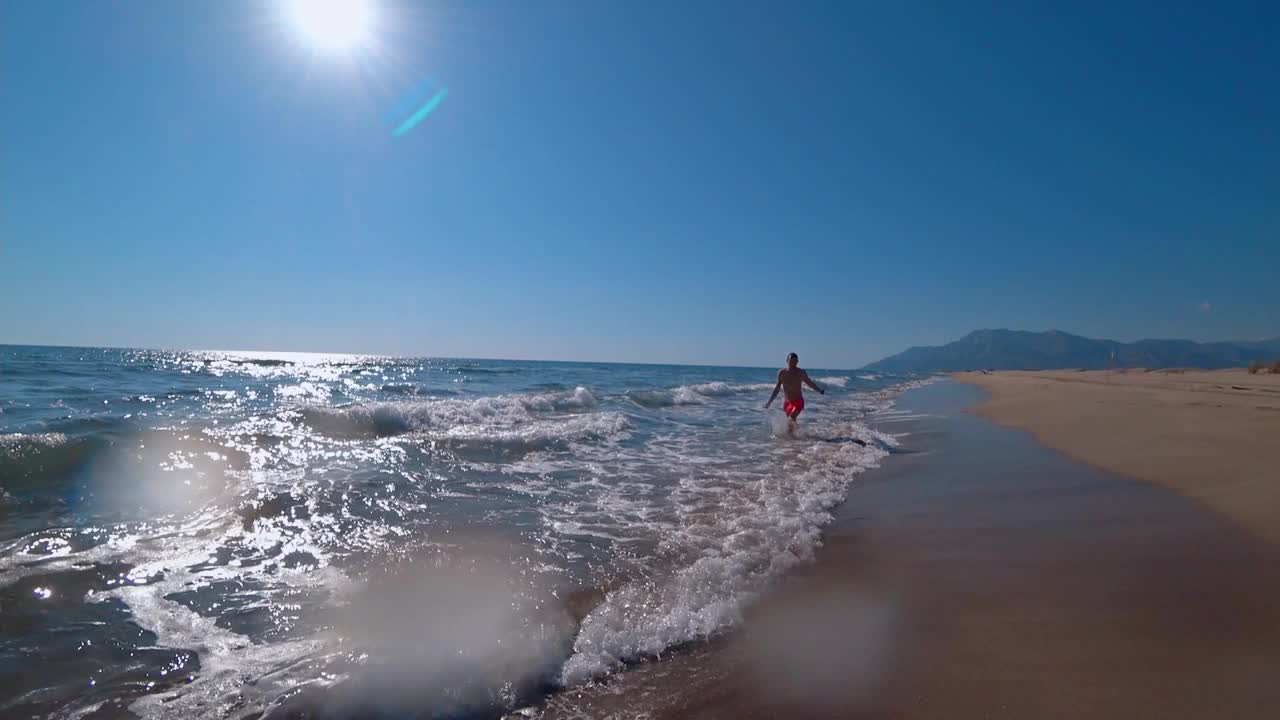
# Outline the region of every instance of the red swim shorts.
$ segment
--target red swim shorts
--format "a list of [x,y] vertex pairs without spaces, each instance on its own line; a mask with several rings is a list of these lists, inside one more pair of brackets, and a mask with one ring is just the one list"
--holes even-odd
[[794,400],[788,399],[784,401],[783,406],[784,413],[787,417],[795,419],[804,408],[804,402],[803,398],[798,398]]

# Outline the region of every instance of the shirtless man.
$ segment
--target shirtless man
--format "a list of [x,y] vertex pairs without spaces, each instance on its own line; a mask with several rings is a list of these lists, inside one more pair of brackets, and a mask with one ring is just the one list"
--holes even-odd
[[763,405],[767,410],[777,396],[780,389],[784,391],[784,398],[783,410],[789,420],[788,433],[794,433],[795,426],[797,417],[804,407],[804,401],[802,391],[802,384],[806,384],[821,394],[826,392],[812,381],[805,370],[798,368],[798,355],[793,352],[788,355],[786,368],[779,370],[775,387],[769,400]]

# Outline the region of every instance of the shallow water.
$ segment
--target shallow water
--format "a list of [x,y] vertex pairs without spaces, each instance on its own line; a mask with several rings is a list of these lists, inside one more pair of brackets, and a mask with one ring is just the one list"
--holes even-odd
[[811,370],[830,392],[810,399],[797,438],[786,438],[781,413],[759,409],[772,387],[769,369],[405,358],[281,353],[181,352],[0,346],[0,711],[3,715],[236,717],[295,713],[432,716],[493,715],[535,701],[546,692],[594,680],[632,661],[723,630],[773,579],[811,556],[830,513],[856,475],[884,459],[895,441],[861,422],[886,408],[905,379]]

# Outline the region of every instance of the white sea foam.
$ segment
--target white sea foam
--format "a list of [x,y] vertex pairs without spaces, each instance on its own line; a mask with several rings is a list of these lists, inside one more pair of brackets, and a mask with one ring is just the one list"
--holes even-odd
[[653,408],[674,407],[705,404],[715,399],[724,398],[744,393],[767,391],[774,386],[766,383],[731,383],[720,381],[713,382],[685,385],[667,389],[648,389],[626,391],[625,396],[642,407]]
[[[849,481],[857,474],[876,465],[888,453],[878,443],[831,442],[823,439],[785,444],[771,453],[777,472],[751,472],[688,478],[675,495],[680,521],[664,544],[670,550],[688,555],[693,561],[663,578],[630,583],[614,591],[582,621],[572,655],[561,671],[561,682],[572,685],[613,670],[628,659],[657,655],[670,646],[708,636],[739,621],[745,607],[782,573],[811,558],[820,538],[820,530],[831,518],[829,510],[844,498]],[[849,422],[828,429],[840,435],[888,441],[861,424]]]
[[[811,559],[832,508],[844,499],[850,482],[860,473],[878,465],[897,441],[856,419],[892,406],[893,390],[851,396],[838,401],[826,419],[803,423],[799,440],[767,442],[745,438],[736,454],[744,463],[725,465],[725,457],[707,458],[705,464],[686,452],[691,440],[677,436],[657,438],[648,445],[644,462],[690,468],[675,490],[664,496],[659,488],[639,483],[640,491],[619,492],[611,481],[604,484],[610,489],[595,495],[593,505],[610,519],[610,534],[626,536],[652,534],[652,526],[662,523],[659,542],[667,556],[688,558],[668,571],[614,589],[581,623],[572,654],[561,670],[560,682],[569,687],[609,672],[629,660],[656,656],[673,645],[707,637],[739,621],[745,608],[785,571]],[[580,528],[594,516],[576,506],[566,515]]]
[[849,378],[845,376],[826,376],[815,379],[817,382],[822,384],[831,385],[842,388],[846,387],[848,382]]
[[298,687],[316,682],[302,661],[322,647],[322,643],[315,639],[256,644],[248,637],[219,627],[216,622],[164,597],[167,592],[178,592],[181,588],[173,583],[163,583],[158,586],[128,586],[97,595],[90,599],[101,601],[115,596],[127,605],[140,626],[156,634],[158,645],[195,650],[201,663],[198,678],[194,684],[144,696],[129,706],[130,711],[144,718],[169,718],[179,715],[190,717],[223,717],[249,709],[264,710],[275,700]]
[[0,455],[14,457],[32,451],[57,447],[66,444],[68,440],[67,435],[60,433],[7,433],[0,435]]
[[[246,531],[237,515],[211,509],[183,523],[179,533],[162,525],[151,529],[157,534],[146,539],[134,536],[92,555],[136,563],[119,587],[86,595],[85,602],[100,602],[115,598],[125,604],[137,625],[156,634],[156,646],[193,650],[199,657],[200,671],[174,666],[178,684],[168,690],[145,695],[129,706],[130,711],[144,718],[195,717],[225,717],[251,710],[264,711],[279,699],[302,687],[328,685],[342,678],[315,672],[334,643],[322,637],[260,643],[171,598],[175,594],[227,580],[252,585],[271,583],[284,596],[293,599],[309,589],[335,593],[351,585],[346,577],[325,562],[319,538],[335,531],[322,516],[290,523],[297,526],[286,532],[282,526],[265,517]],[[234,547],[269,553],[275,559],[248,567],[237,562],[224,566],[214,563],[218,548]],[[285,569],[276,561],[298,551],[317,557],[320,565],[296,572]],[[253,602],[261,608],[282,609],[269,592]],[[343,538],[352,547],[362,543]]]
[[[519,570],[484,554],[469,558],[441,553],[431,562],[416,562],[371,582],[354,583],[330,567],[295,581],[328,591],[332,629],[300,639],[258,643],[169,598],[188,587],[192,578],[184,567],[201,562],[199,544],[187,544],[185,556],[178,554],[168,563],[134,570],[159,579],[88,595],[87,602],[118,599],[126,604],[137,623],[157,635],[157,645],[196,651],[201,669],[185,678],[192,682],[139,698],[128,709],[144,718],[240,716],[270,711],[301,691],[339,687],[354,677],[374,694],[326,695],[325,708],[341,716],[378,713],[399,716],[430,706],[446,710],[493,704],[492,688],[509,693],[552,672],[560,660],[568,619],[551,599],[530,591]],[[348,662],[354,652],[362,655],[360,663]],[[179,682],[189,670],[179,667]]]
[[713,382],[691,385],[686,387],[696,393],[706,396],[716,397],[763,390],[768,390],[772,388],[772,384],[766,383],[731,383],[717,381]]
[[537,413],[565,412],[593,408],[599,401],[587,388],[579,387],[573,391],[565,392],[489,396],[470,399],[446,399],[388,402],[369,402],[337,407],[307,406],[301,409],[302,414],[323,430],[331,430],[342,433],[393,435],[414,431],[445,433],[477,427],[508,428],[534,420]]
[[460,424],[439,432],[425,432],[426,437],[447,442],[482,443],[511,446],[541,447],[550,443],[617,436],[625,432],[628,423],[620,413],[607,412],[573,416],[561,419],[539,419],[511,426],[497,426],[485,424]]
[[678,388],[669,390],[630,390],[625,393],[625,397],[641,407],[653,409],[678,406],[703,404],[705,401],[703,397],[686,388]]
[[[381,359],[374,365],[221,355],[178,366],[184,388],[200,373],[224,379],[186,394],[153,388],[161,426],[139,429],[138,445],[54,434],[0,437],[0,458],[21,447],[23,468],[65,456],[75,474],[57,472],[57,480],[143,479],[154,495],[175,496],[168,485],[202,482],[187,503],[123,521],[104,513],[97,527],[59,527],[0,542],[0,584],[110,563],[133,568],[96,585],[87,600],[112,599],[111,612],[128,611],[129,621],[158,635],[147,672],[164,670],[162,648],[198,651],[201,668],[190,684],[168,685],[163,678],[130,708],[143,717],[289,714],[295,698],[324,703],[360,685],[363,663],[348,640],[375,635],[392,656],[392,677],[362,687],[431,691],[468,687],[499,705],[523,696],[509,689],[526,682],[541,689],[549,677],[573,684],[727,627],[782,573],[811,557],[831,512],[858,473],[882,460],[895,440],[870,429],[862,420],[890,406],[893,393],[831,393],[803,415],[797,438],[771,437],[759,405],[772,383],[707,381],[708,377],[757,380],[765,373],[557,367],[538,372],[457,368],[497,394],[482,396],[448,384],[450,380]],[[466,579],[434,575],[395,591],[389,605],[362,605],[351,588],[376,583],[396,559],[419,557],[424,545],[468,549],[458,530],[475,526],[511,534],[528,562],[503,564],[519,572],[454,596]],[[579,623],[556,614],[561,591],[612,589]],[[395,714],[376,691],[344,714]],[[67,484],[80,512],[94,510],[79,487]],[[335,619],[354,607],[367,615],[346,626]],[[551,615],[510,604],[522,596]],[[41,589],[74,587],[53,576]],[[95,709],[68,706],[57,712],[70,715]],[[80,472],[82,441],[90,472]],[[410,703],[405,712],[422,712],[428,704]]]

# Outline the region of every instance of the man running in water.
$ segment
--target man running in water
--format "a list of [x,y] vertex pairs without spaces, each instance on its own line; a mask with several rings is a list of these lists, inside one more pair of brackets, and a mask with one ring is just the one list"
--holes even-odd
[[804,408],[804,401],[802,391],[802,384],[806,384],[821,394],[826,392],[812,381],[805,370],[798,367],[798,355],[792,351],[787,358],[787,367],[778,371],[776,384],[770,399],[763,405],[767,410],[777,396],[780,389],[784,391],[784,399],[783,410],[789,420],[788,433],[794,434],[797,417]]

